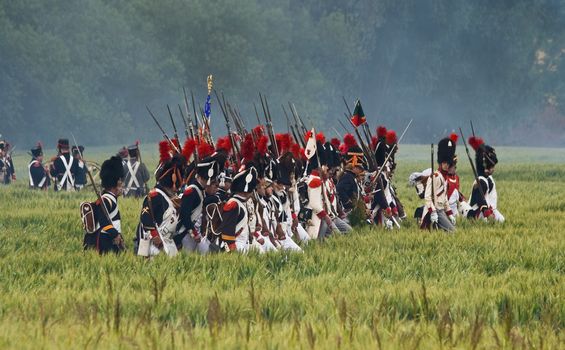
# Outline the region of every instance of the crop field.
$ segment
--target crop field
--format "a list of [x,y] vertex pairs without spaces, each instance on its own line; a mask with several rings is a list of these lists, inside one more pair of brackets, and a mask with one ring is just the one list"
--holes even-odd
[[[82,250],[82,232],[78,208],[81,201],[94,199],[93,192],[68,193],[38,192],[27,190],[27,154],[15,157],[19,178],[15,185],[0,187],[0,348],[36,349],[41,348],[167,349],[182,348],[321,349],[325,348],[360,349],[565,349],[565,149],[497,148],[500,162],[495,173],[499,195],[499,208],[506,218],[505,224],[459,221],[456,234],[420,231],[411,217],[419,201],[414,190],[406,185],[409,173],[429,167],[429,147],[402,145],[399,152],[396,184],[409,216],[401,230],[387,231],[377,228],[360,227],[353,233],[306,245],[303,254],[281,252],[262,256],[230,254],[202,256],[184,254],[172,259],[162,255],[150,261],[132,255],[132,242],[141,204],[140,200],[121,198],[122,227],[128,248],[126,254],[102,256]],[[458,150],[463,193],[469,195],[472,174],[462,146]],[[101,162],[117,149],[86,149],[85,158]],[[156,146],[143,148],[144,159],[153,170],[157,153]]]

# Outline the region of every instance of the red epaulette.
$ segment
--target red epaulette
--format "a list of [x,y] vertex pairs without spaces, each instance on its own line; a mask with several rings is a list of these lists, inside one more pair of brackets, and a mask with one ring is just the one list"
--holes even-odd
[[186,187],[188,188],[184,191],[183,196],[187,196],[191,194],[193,191],[193,187]]
[[321,186],[322,184],[321,179],[316,177],[309,182],[308,186],[311,188],[316,188]]
[[159,193],[156,191],[155,190],[151,190],[149,193],[149,196],[152,198],[156,197]]
[[224,206],[223,208],[224,212],[230,211],[238,207],[238,205],[236,201],[234,200],[228,200],[228,201]]

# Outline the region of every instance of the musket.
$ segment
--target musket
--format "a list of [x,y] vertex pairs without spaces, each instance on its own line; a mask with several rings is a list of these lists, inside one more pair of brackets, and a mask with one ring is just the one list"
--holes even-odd
[[287,121],[287,129],[289,133],[290,134],[291,134],[295,142],[296,143],[300,144],[296,134],[295,134],[294,130],[291,125],[289,117],[284,107],[285,106],[281,104],[282,109],[284,114]]
[[[293,112],[291,107],[291,113],[295,122],[293,127],[291,122],[290,124],[291,130],[296,141],[302,148],[306,148],[306,143],[304,139],[304,137],[300,137],[303,133],[300,132],[300,129],[298,125],[298,119],[297,117]],[[284,113],[288,120],[289,118],[287,114],[286,110],[282,104],[281,105]],[[289,101],[289,105],[290,107],[290,103]]]
[[265,99],[265,104],[267,111],[266,117],[268,117],[267,128],[270,132],[274,141],[273,148],[275,155],[277,159],[280,155],[280,151],[276,142],[276,139],[275,134],[273,128],[272,118],[270,112],[266,96]]
[[149,113],[158,127],[162,133],[164,137],[169,143],[174,150],[178,153],[180,153],[180,151],[177,147],[172,141],[161,126],[157,119],[156,118],[147,105],[146,104],[146,108]]
[[[247,136],[247,132],[244,127],[242,123],[235,112],[234,111],[232,107],[228,102],[227,105],[227,109],[229,114],[232,118],[237,132],[241,137],[245,137],[246,134]],[[252,133],[252,137],[255,143],[257,141],[255,137]]]
[[191,91],[191,97],[193,110],[193,114],[195,118],[195,125],[197,131],[199,127],[198,124],[198,116],[196,110],[196,106],[194,96],[192,90]]
[[470,124],[472,132],[473,137],[477,136],[475,134],[475,132],[472,120],[470,120]]
[[[411,119],[398,140],[396,144],[393,145],[393,146],[387,155],[385,159],[383,164],[386,164],[390,159],[395,150],[402,140],[413,121],[413,119]],[[378,179],[380,175],[384,168],[385,167],[381,167],[377,173],[377,175],[374,179]]]
[[309,129],[307,128],[298,114],[295,106],[293,102],[292,105],[289,101],[289,106],[293,115],[296,121],[297,119],[299,123],[303,130],[303,134],[304,133],[308,132]]
[[[79,156],[79,159],[84,163],[87,174],[91,182],[96,195],[101,204],[102,210],[109,224],[113,223],[100,192],[97,187],[91,172],[86,162],[83,157],[75,137],[71,131],[71,135]],[[125,244],[122,237],[119,245],[121,249],[125,249]],[[121,238],[121,232],[120,235]]]
[[350,133],[346,126],[345,126],[341,120],[338,120],[338,122],[343,129],[344,129],[346,133]]
[[260,118],[259,116],[255,102],[253,102],[253,105],[255,113],[259,127],[261,124]]
[[479,177],[469,151],[466,140],[464,136],[461,128],[459,128],[459,129],[466,151],[475,179],[475,183],[478,188],[480,193],[483,198],[483,199],[486,203],[486,197],[484,192],[480,183]]
[[172,113],[168,104],[166,105],[168,112],[173,128],[174,132],[174,136],[176,140],[180,142],[179,139],[177,130]]
[[270,113],[268,111],[268,107],[266,97],[265,97],[263,101],[263,96],[260,92],[259,95],[266,122],[267,131],[273,151],[275,158],[279,158],[279,152],[278,147],[273,129],[272,124],[270,117]]
[[214,89],[213,91],[218,101],[218,103],[223,114],[225,119],[227,131],[229,136],[232,147],[235,151],[237,155],[238,159],[241,159],[239,148],[234,138],[231,128],[228,115],[223,106],[219,96],[216,90]]
[[336,127],[332,127],[333,130],[336,135],[339,139],[343,139],[343,136],[334,128]]
[[189,133],[190,128],[189,127],[187,120],[186,120],[181,107],[180,104],[178,104],[179,112],[184,125],[185,138],[188,140],[192,136],[193,138],[192,132]]
[[[430,176],[429,181],[431,181],[431,197],[432,205],[435,210],[435,198],[434,177],[434,173],[435,175],[434,168],[435,167],[434,160],[434,145],[432,142],[431,147],[431,167],[432,171]],[[430,230],[433,228],[437,228],[437,225],[430,220]]]
[[[180,104],[177,106],[179,107],[179,111],[183,120],[185,123],[185,134],[187,139],[191,138],[192,139],[198,144],[198,139],[194,134],[194,127],[191,119],[188,121],[188,125],[184,117]],[[199,159],[198,152],[198,147],[195,147],[194,152],[194,159],[197,163]],[[186,159],[187,163],[190,160]],[[187,128],[188,126],[188,131],[187,132]],[[190,131],[190,136],[189,134]]]
[[[183,91],[185,106],[185,108],[190,129],[191,137],[196,140],[196,141],[198,145],[200,141],[198,135],[197,136],[198,130],[197,126],[196,125],[196,130],[190,115],[188,100],[185,88],[183,87]],[[194,103],[194,98],[193,101]],[[195,117],[196,119],[196,114]]]

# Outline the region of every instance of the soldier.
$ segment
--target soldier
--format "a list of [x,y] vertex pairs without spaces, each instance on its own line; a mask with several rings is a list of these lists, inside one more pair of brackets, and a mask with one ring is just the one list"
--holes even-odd
[[50,185],[50,180],[48,171],[47,167],[43,165],[43,153],[41,144],[38,143],[38,145],[31,149],[32,160],[30,162],[28,166],[29,174],[29,182],[30,188],[34,189],[38,189],[47,190]]
[[[431,177],[432,172],[432,168],[428,168],[420,172],[415,172],[410,175],[408,181],[409,185],[414,187],[419,198],[423,200],[425,196],[425,192],[428,179]],[[421,220],[424,215],[425,203],[417,208],[414,213],[414,217],[417,221],[418,225],[421,225]]]
[[81,159],[84,154],[84,146],[80,145],[81,146],[72,146],[72,153],[74,161],[77,165],[75,176],[74,186],[76,191],[82,190],[87,183],[87,170],[86,168],[87,164]]
[[177,245],[183,247],[185,251],[190,252],[198,250],[202,253],[209,251],[207,246],[209,242],[206,240],[202,241],[201,231],[202,215],[204,199],[207,195],[213,195],[217,192],[218,184],[217,178],[219,174],[220,168],[217,160],[214,156],[210,156],[199,161],[195,168],[196,176],[182,193],[178,231],[178,235],[174,238]]
[[11,151],[10,153],[11,148],[10,144],[4,140],[0,140],[0,183],[7,185],[16,180],[16,176],[15,169],[11,156]]
[[124,167],[125,179],[124,196],[132,196],[137,198],[145,196],[147,191],[147,185],[146,185],[150,178],[150,174],[145,164],[141,162],[139,146],[135,144],[128,147],[128,158],[123,161]]
[[230,194],[229,190],[233,179],[233,171],[230,169],[223,169],[225,170],[218,175],[218,187],[216,193],[210,193],[214,191],[205,191],[206,195],[203,202],[202,226],[202,236],[209,241],[203,243],[204,246],[208,245],[208,251],[215,253],[221,251],[221,238],[217,229],[222,219],[223,206],[229,198]]
[[454,165],[457,159],[455,154],[456,148],[456,144],[449,138],[444,138],[438,143],[437,150],[437,162],[439,166],[438,170],[433,173],[427,183],[424,197],[425,201],[425,207],[423,213],[424,217],[422,219],[421,228],[437,227],[449,232],[454,232],[455,228],[456,220],[451,209],[447,196],[447,180],[449,168]]
[[[462,211],[468,212],[470,208],[469,204],[467,203],[464,195],[460,191],[460,181],[459,177],[457,173],[457,155],[454,158],[453,164],[448,168],[446,180],[447,184],[447,198],[453,214],[456,218]],[[458,139],[458,134],[453,133],[448,137],[456,146]]]
[[57,149],[58,147],[58,155],[52,159],[53,161],[50,171],[51,176],[55,179],[55,191],[74,191],[75,174],[77,174],[78,164],[70,154],[69,143],[69,139],[59,139]]
[[256,217],[259,227],[256,225],[255,235],[253,244],[260,252],[265,253],[271,251],[276,251],[280,244],[274,235],[276,231],[276,222],[275,215],[273,212],[272,203],[269,198],[272,194],[272,180],[265,177],[259,179],[253,199],[256,204]]
[[366,164],[366,160],[353,135],[349,134],[344,136],[344,142],[342,145],[342,152],[345,158],[345,169],[336,186],[338,197],[341,203],[341,205],[346,215],[354,208],[359,200],[363,199],[363,191],[360,184],[359,179],[363,177],[365,173]]
[[293,217],[288,192],[288,188],[292,185],[291,178],[292,174],[290,169],[294,169],[294,164],[291,153],[287,153],[280,160],[272,161],[272,180],[274,180],[267,194],[272,203],[272,207],[275,213],[274,217],[276,221],[275,226],[275,232],[278,232],[278,239],[281,249],[296,251],[303,251],[293,239]]
[[346,220],[346,216],[339,200],[336,185],[334,178],[341,165],[341,157],[338,150],[330,142],[326,142],[323,146],[324,157],[323,157],[324,161],[321,170],[321,176],[325,186],[324,198],[328,204],[328,213],[335,227],[342,233],[350,232],[352,228]]
[[182,184],[182,175],[185,171],[186,161],[182,155],[177,154],[172,157],[165,157],[161,154],[159,171],[156,174],[157,183],[144,199],[140,216],[140,221],[137,228],[134,251],[138,255],[146,257],[157,255],[162,249],[167,255],[172,256],[176,255],[178,251],[174,239],[178,223],[178,209],[181,203],[176,193]]
[[477,181],[474,181],[470,201],[471,210],[468,210],[467,217],[472,218],[482,218],[486,219],[491,218],[497,222],[504,222],[505,218],[499,211],[497,206],[498,198],[496,186],[493,176],[498,159],[494,148],[484,143],[483,139],[476,137],[471,137],[468,142],[472,146],[476,153],[475,163],[480,187],[477,185]]
[[118,203],[118,197],[122,194],[123,178],[123,169],[120,158],[114,156],[104,162],[101,167],[100,175],[103,190],[101,194],[102,202],[96,201],[93,209],[94,217],[96,224],[96,231],[93,233],[86,233],[83,242],[84,249],[96,249],[100,254],[111,252],[118,253],[124,249],[124,241],[121,232],[121,218]]
[[307,136],[308,142],[305,152],[307,157],[306,172],[308,175],[305,180],[307,187],[307,193],[308,201],[306,208],[308,213],[305,219],[307,225],[306,229],[311,239],[323,239],[327,236],[331,235],[332,231],[338,231],[333,222],[329,212],[330,208],[323,193],[327,189],[322,178],[322,164],[325,164],[325,154],[323,151],[323,135],[319,134],[314,138],[313,133],[309,132]]
[[375,148],[375,157],[377,165],[381,171],[378,179],[372,179],[375,183],[371,208],[372,221],[383,226],[388,229],[392,229],[398,216],[398,211],[393,193],[391,182],[393,159],[389,155],[392,150],[392,146],[396,143],[396,133],[392,130],[386,130],[382,125],[376,130],[379,136],[379,140]]
[[246,253],[249,249],[249,245],[250,231],[248,217],[248,211],[246,203],[252,196],[258,182],[258,173],[256,168],[252,166],[246,166],[244,165],[240,171],[234,178],[231,188],[232,194],[231,198],[225,204],[223,210],[223,219],[218,229],[225,247],[225,251],[236,251]]

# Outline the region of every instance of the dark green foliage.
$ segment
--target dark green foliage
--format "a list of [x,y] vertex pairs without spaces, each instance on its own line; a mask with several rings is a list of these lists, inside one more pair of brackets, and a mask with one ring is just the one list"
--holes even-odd
[[[414,141],[427,142],[454,128],[455,123],[466,125],[470,118],[476,121],[477,131],[498,143],[541,143],[564,144],[565,119],[563,113],[565,86],[564,71],[561,67],[565,40],[565,7],[561,2],[548,0],[485,1],[447,0],[424,1],[400,0],[320,1],[276,0],[166,0],[92,0],[77,2],[28,0],[0,2],[0,133],[26,147],[39,139],[48,143],[71,130],[86,144],[101,144],[119,139],[149,138],[154,141],[159,135],[143,109],[146,103],[165,119],[164,103],[180,104],[182,85],[194,90],[199,104],[204,102],[206,75],[214,74],[217,87],[239,106],[247,123],[255,123],[251,103],[261,90],[270,97],[276,127],[286,129],[284,118],[277,106],[290,100],[295,102],[300,112],[320,125],[341,117],[344,109],[340,96],[362,98],[369,123],[374,126],[384,122],[397,129],[412,116],[419,135],[407,135]],[[211,125],[216,133],[224,133],[220,117]],[[213,105],[213,114],[219,115],[218,107]]]

